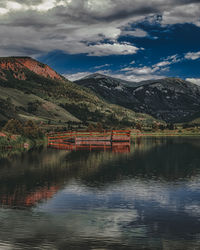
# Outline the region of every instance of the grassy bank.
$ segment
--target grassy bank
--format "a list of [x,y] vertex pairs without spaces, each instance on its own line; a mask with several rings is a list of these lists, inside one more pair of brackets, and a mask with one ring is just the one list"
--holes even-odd
[[44,134],[38,124],[30,120],[23,122],[20,121],[15,119],[10,119],[2,128],[0,134],[0,148],[8,149],[9,148],[15,149],[17,148],[21,148],[30,149],[45,144],[45,138]]
[[[32,133],[31,135],[32,129],[29,134],[29,136],[24,135],[16,135],[8,132],[0,133],[0,149],[24,150],[28,150],[34,148],[47,145],[47,139],[45,135],[40,133],[36,134],[35,132],[34,136],[35,134],[34,138]],[[178,137],[185,136],[183,137],[190,136],[200,136],[200,129],[198,128],[189,128],[185,129],[163,130],[144,130],[130,129],[131,131],[131,138],[140,137]]]
[[160,137],[165,136],[163,137],[170,136],[200,136],[200,130],[193,130],[186,129],[182,130],[175,130],[153,131],[140,131],[132,130],[131,133],[131,137],[145,136],[150,137]]
[[44,145],[46,144],[46,140],[45,137],[41,138],[34,139],[25,137],[25,136],[18,135],[14,135],[6,134],[6,136],[1,136],[0,139],[0,149],[17,149],[21,148],[26,149],[30,149],[36,147],[40,147],[38,146]]

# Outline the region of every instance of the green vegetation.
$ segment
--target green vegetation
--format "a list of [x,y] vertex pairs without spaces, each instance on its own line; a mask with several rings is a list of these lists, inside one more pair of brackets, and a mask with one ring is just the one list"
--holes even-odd
[[[5,76],[0,78],[0,129],[5,128],[5,124],[12,119],[18,120],[24,126],[27,121],[32,121],[34,125],[28,127],[32,127],[30,132],[28,128],[24,129],[22,134],[20,131],[11,131],[15,134],[16,132],[21,134],[27,138],[32,133],[32,137],[37,137],[36,128],[35,133],[33,127],[35,126],[45,131],[53,131],[78,129],[87,129],[91,124],[95,130],[99,128],[106,129],[122,129],[126,128],[131,129],[135,129],[139,131],[145,131],[150,133],[160,131],[164,133],[166,130],[172,131],[176,130],[180,133],[187,130],[182,125],[166,124],[166,123],[155,119],[149,115],[135,112],[131,110],[108,102],[98,96],[91,90],[80,86],[67,80],[62,77],[61,80],[55,80],[48,77],[44,77],[31,71],[26,67],[19,69],[15,58],[0,58],[0,62],[5,61],[9,62],[12,67],[5,69],[0,69],[1,74]],[[191,131],[195,130],[197,134],[199,121],[197,117],[194,117],[194,121],[188,124],[192,126]],[[26,80],[20,80],[20,78],[16,78],[16,72],[24,75]],[[38,67],[44,68],[44,64],[38,62]],[[31,63],[32,58],[29,58]]]
[[[155,119],[148,115],[135,112],[117,105],[111,104],[99,97],[93,92],[87,88],[83,88],[63,78],[60,80],[56,80],[44,77],[33,72],[27,68],[17,69],[17,65],[14,58],[7,58],[12,66],[8,69],[0,69],[6,78],[7,80],[0,78],[0,101],[4,102],[9,97],[9,106],[7,103],[7,107],[3,107],[4,112],[0,112],[0,121],[4,123],[11,118],[15,118],[22,121],[28,120],[32,120],[36,122],[41,123],[46,126],[51,125],[64,126],[68,126],[69,122],[75,122],[87,127],[89,122],[101,122],[107,126],[124,127],[133,125],[139,120],[144,125],[151,124]],[[16,72],[24,75],[26,79],[24,80],[14,77]],[[42,68],[41,63],[38,62],[38,66]],[[6,58],[0,59],[0,62]]]
[[183,123],[185,124],[172,124],[172,123],[164,125],[165,124],[155,123],[154,123],[151,128],[149,127],[136,126],[136,129],[133,129],[131,135],[132,133],[132,136],[156,136],[200,136],[200,125],[194,125]]
[[3,148],[23,148],[25,147],[30,148],[39,144],[44,143],[45,139],[44,135],[40,128],[32,121],[30,120],[23,123],[21,121],[14,119],[10,119],[5,125],[2,129],[3,132],[0,137],[0,147]]
[[15,119],[10,119],[3,128],[3,131],[7,132],[11,134],[23,135],[23,136],[27,138],[32,139],[42,138],[43,136],[43,134],[39,127],[33,122],[34,121],[29,120],[24,123],[21,122]]
[[[58,76],[58,80],[52,79],[35,73],[25,66],[17,62],[16,58],[12,58],[0,58],[0,63],[8,63],[7,67],[0,67],[0,129],[3,133],[0,137],[0,147],[5,149],[9,147],[16,150],[24,150],[24,147],[29,148],[45,143],[45,133],[52,131],[79,130],[100,131],[108,129],[128,129],[132,130],[132,135],[136,136],[141,134],[158,136],[175,135],[200,135],[200,120],[196,115],[192,121],[184,124],[169,124],[155,119],[151,116],[146,114],[134,112],[134,111],[115,104],[112,104],[93,92],[92,90],[80,86],[63,78]],[[38,61],[37,66],[43,70],[46,66]],[[33,59],[29,58],[31,64]]]

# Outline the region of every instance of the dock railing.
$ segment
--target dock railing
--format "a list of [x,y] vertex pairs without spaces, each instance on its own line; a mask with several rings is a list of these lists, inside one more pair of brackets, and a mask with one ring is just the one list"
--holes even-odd
[[112,130],[110,131],[71,131],[55,132],[47,134],[48,141],[48,145],[51,146],[65,146],[67,143],[72,142],[79,145],[84,143],[87,144],[95,144],[95,143],[99,145],[102,143],[102,144],[106,142],[130,142],[130,136],[131,134],[129,130]]

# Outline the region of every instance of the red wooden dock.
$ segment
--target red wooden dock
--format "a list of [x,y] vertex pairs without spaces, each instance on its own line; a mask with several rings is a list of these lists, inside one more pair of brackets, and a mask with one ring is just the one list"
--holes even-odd
[[85,131],[77,132],[71,131],[65,132],[51,133],[47,135],[48,139],[48,146],[53,148],[71,150],[90,149],[88,150],[97,149],[110,150],[112,147],[112,150],[116,152],[119,151],[126,151],[126,152],[130,150],[130,131],[124,130],[111,130],[113,131],[93,132],[83,132]]

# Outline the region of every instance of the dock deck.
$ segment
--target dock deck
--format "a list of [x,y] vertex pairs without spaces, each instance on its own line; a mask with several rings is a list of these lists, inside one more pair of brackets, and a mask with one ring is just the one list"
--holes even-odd
[[111,130],[113,131],[93,132],[83,131],[79,132],[75,131],[60,132],[56,133],[51,133],[47,135],[48,141],[48,146],[51,147],[59,149],[81,149],[85,148],[93,149],[102,148],[105,150],[106,148],[110,149],[111,148],[120,148],[129,147],[130,145],[130,131],[126,130]]

